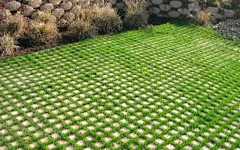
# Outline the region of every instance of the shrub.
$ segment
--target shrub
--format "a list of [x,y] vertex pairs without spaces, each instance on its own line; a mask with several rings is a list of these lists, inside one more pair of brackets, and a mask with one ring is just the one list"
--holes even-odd
[[148,26],[148,20],[149,16],[147,11],[146,10],[148,3],[144,0],[130,0],[125,2],[127,7],[127,13],[125,17],[124,18],[123,24],[124,28],[131,30],[134,29],[144,28]]
[[48,23],[56,23],[56,19],[57,21],[56,17],[48,13],[40,12],[39,13],[35,20],[39,22]]
[[147,13],[140,11],[135,12],[127,13],[127,14],[124,19],[124,28],[125,28],[129,30],[144,28],[146,28],[148,25],[148,21],[149,15]]
[[21,44],[23,43],[23,45],[27,43],[27,46],[40,45],[45,44],[49,44],[57,42],[57,41],[60,37],[60,36],[56,23],[56,17],[53,16],[53,15],[46,13],[40,12],[36,18],[34,19],[36,20],[28,20],[28,26],[25,30],[24,34],[20,40],[22,41]]
[[14,15],[7,15],[5,19],[3,19],[0,23],[0,35],[3,35],[8,34],[15,37],[16,38],[17,38],[23,34],[24,33],[25,25],[25,21],[23,16],[19,14],[15,14],[17,15],[12,16]]
[[[68,25],[70,26],[85,26],[85,28],[87,27],[89,31],[96,30],[93,28],[97,28],[99,33],[102,34],[107,34],[113,32],[120,31],[122,28],[122,22],[121,18],[117,15],[116,11],[111,7],[103,3],[96,3],[93,5],[92,6],[89,2],[85,2],[82,6],[76,6],[70,11],[75,14],[76,19],[79,24],[80,25],[76,25],[77,23],[74,25],[72,23]],[[88,22],[85,24],[80,22]],[[71,29],[71,28],[72,27],[68,28]]]
[[200,25],[204,25],[205,26],[210,27],[212,23],[211,24],[212,20],[212,16],[211,13],[209,13],[205,11],[199,11],[197,14],[197,20]]
[[78,5],[74,7],[73,7],[71,11],[74,15],[75,14],[76,19],[85,20],[85,21],[88,20],[89,22],[89,17],[88,13],[94,12],[93,11],[90,7],[90,5],[85,6],[87,5]]
[[132,12],[141,11],[146,11],[146,9],[148,5],[147,1],[145,0],[127,0],[129,1],[125,1],[127,7],[127,11],[128,13]]
[[63,43],[64,42],[74,42],[76,41],[85,39],[90,38],[97,36],[98,32],[97,28],[91,25],[90,22],[86,21],[83,21],[78,19],[68,26],[68,31],[62,34]]
[[98,5],[92,9],[92,13],[91,11],[86,13],[88,15],[88,19],[90,19],[90,21],[93,25],[97,27],[100,34],[108,34],[112,32],[116,32],[121,30],[122,28],[122,22],[121,18],[117,15],[116,11],[111,7],[107,5],[100,6]]
[[10,55],[14,52],[13,51],[19,48],[16,44],[15,38],[12,36],[8,34],[5,35],[4,34],[1,38],[0,36],[0,56],[4,55],[2,54],[6,55]]
[[56,42],[60,37],[56,23],[44,22],[37,21],[31,20],[31,21],[29,20],[28,28],[27,28],[25,33],[23,37],[24,40],[25,38],[25,41],[29,41],[29,43],[33,45],[50,44]]

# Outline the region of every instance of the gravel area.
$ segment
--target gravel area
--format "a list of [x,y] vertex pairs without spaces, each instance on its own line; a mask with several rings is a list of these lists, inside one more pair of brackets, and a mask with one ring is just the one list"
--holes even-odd
[[225,35],[235,38],[240,38],[240,19],[228,19],[228,20],[220,22],[215,29],[217,31]]

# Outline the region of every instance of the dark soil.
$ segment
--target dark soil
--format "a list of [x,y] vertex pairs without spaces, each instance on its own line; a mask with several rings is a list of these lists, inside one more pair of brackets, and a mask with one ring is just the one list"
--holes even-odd
[[34,52],[41,51],[39,50],[44,50],[55,46],[64,45],[60,43],[55,43],[53,44],[41,46],[31,47],[26,48],[22,47],[19,49],[15,51],[10,55],[0,55],[0,60],[6,58],[10,56],[19,56],[27,54]]
[[170,21],[170,18],[161,18],[156,15],[150,15],[149,18],[149,24],[156,25],[158,25],[166,23]]

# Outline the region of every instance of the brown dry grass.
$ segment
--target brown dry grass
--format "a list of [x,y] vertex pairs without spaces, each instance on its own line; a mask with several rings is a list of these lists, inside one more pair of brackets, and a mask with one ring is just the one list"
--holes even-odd
[[56,42],[59,40],[60,36],[57,26],[55,23],[48,23],[31,20],[31,21],[29,20],[28,24],[28,28],[26,28],[23,38],[24,39],[28,39],[31,44],[36,45],[48,44]]
[[5,19],[3,19],[0,23],[0,35],[3,35],[1,36],[8,34],[15,37],[16,38],[20,37],[24,32],[26,24],[26,22],[23,16],[18,13],[15,15],[7,15]]
[[146,10],[149,5],[149,3],[145,0],[130,0],[125,2],[127,7],[127,13],[124,19],[123,24],[124,28],[128,29],[129,30],[135,29],[144,28],[148,26],[148,20],[149,16],[147,11]]
[[211,21],[212,17],[211,13],[209,13],[205,11],[199,11],[197,14],[197,18],[198,20],[197,21],[202,25],[207,26],[205,27],[210,27],[211,25]]
[[1,38],[0,36],[0,56],[4,54],[5,55],[12,55],[14,51],[15,50],[19,48],[19,46],[17,46],[17,43],[14,37],[8,34],[5,35],[4,34]]

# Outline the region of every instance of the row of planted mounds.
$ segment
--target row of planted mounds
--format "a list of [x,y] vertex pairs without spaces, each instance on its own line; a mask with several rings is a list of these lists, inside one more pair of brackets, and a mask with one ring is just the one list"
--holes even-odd
[[88,38],[97,37],[95,36],[106,34],[110,34],[127,30],[137,29],[147,27],[148,23],[148,18],[149,16],[146,10],[147,8],[147,2],[143,0],[137,1],[132,0],[125,3],[127,7],[125,15],[123,18],[120,17],[110,3],[98,2],[100,3],[90,3],[90,1],[85,2],[81,5],[76,5],[73,12],[74,14],[74,19],[62,21],[57,18],[56,16],[49,13],[42,12],[38,12],[38,15],[34,19],[25,17],[20,13],[13,14],[6,10],[2,15],[2,19],[0,23],[0,56],[7,55],[11,55],[18,50],[31,48],[34,47],[40,47],[48,45],[52,45],[64,43],[74,42]]

